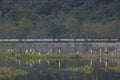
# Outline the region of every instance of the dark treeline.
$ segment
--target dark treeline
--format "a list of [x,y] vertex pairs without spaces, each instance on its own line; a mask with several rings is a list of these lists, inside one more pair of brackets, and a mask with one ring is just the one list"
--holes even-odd
[[120,39],[120,0],[0,0],[0,37],[1,39],[6,38],[10,39],[11,38],[20,38],[18,39],[25,38],[59,38],[75,38],[73,39],[80,38],[92,38],[90,39],[97,38],[103,38],[108,39],[115,38]]

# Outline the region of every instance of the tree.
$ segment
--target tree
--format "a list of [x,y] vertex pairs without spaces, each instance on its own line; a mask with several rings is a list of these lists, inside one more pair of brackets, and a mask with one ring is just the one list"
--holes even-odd
[[113,24],[113,30],[112,31],[115,37],[120,40],[120,21],[116,21],[112,22]]
[[70,31],[68,32],[71,33],[70,36],[71,34],[74,39],[74,50],[76,53],[76,38],[78,38],[80,34],[81,30],[80,21],[79,23],[78,19],[74,18],[76,17],[70,16],[65,22],[66,30]]
[[64,32],[65,31],[65,27],[61,20],[60,20],[56,18],[52,19],[50,19],[47,24],[48,24],[48,36],[51,36],[54,40],[56,37],[59,41],[61,37],[61,36]]
[[14,22],[7,20],[9,21],[4,20],[6,21],[1,21],[0,24],[0,38],[3,39],[8,38],[6,39],[13,38],[15,35],[13,33],[15,30],[16,24],[15,26]]
[[[119,9],[120,4],[120,0],[0,0],[0,21],[4,21],[6,22],[8,20],[13,23],[11,24],[15,26],[12,26],[8,25],[5,23],[2,25],[7,25],[6,27],[10,27],[11,30],[6,30],[8,29],[3,26],[0,26],[0,28],[4,30],[5,31],[0,30],[4,36],[5,35],[8,37],[2,36],[0,37],[3,38],[13,38],[20,37],[20,33],[22,35],[21,38],[23,38],[22,32],[19,32],[19,30],[23,31],[25,35],[30,36],[30,38],[47,38],[51,37],[56,38],[60,38],[61,36],[65,38],[85,38],[83,37],[90,38],[106,38],[106,39],[116,36],[116,35],[119,36],[117,32],[119,32],[119,27],[118,25],[118,29],[116,25],[116,29],[117,30],[113,29],[114,26],[109,25],[109,22],[111,25],[111,21],[115,21],[116,20],[120,21],[120,7]],[[32,31],[32,29],[29,31],[29,28],[25,29],[21,28],[19,27],[29,25],[23,20],[22,22],[22,18],[26,18],[28,22],[33,25],[33,22],[36,26],[37,24],[36,30]],[[11,34],[15,29],[17,35]],[[44,21],[44,17],[45,18],[49,16],[48,20]],[[86,23],[89,25],[81,26],[85,23],[86,25]],[[24,30],[26,30],[29,32],[27,33],[24,32]],[[61,15],[63,18],[65,19],[61,19]],[[27,34],[30,33],[32,32],[32,34]]]
[[68,33],[72,33],[69,35],[73,35],[71,36],[75,39],[79,37],[81,30],[82,32],[82,27],[79,25],[81,25],[79,21],[77,20],[79,19],[74,18],[76,17],[70,16],[65,22],[66,30],[70,32]]
[[28,19],[24,17],[22,17],[18,22],[18,27],[17,25],[16,33],[17,37],[21,40],[23,37],[26,41],[27,38],[27,35],[30,34],[33,29],[33,24],[32,20]]

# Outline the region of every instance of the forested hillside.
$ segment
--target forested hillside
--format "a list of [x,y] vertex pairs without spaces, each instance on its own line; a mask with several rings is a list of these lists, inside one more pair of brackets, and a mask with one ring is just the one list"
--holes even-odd
[[0,38],[20,38],[18,39],[25,38],[110,38],[116,38],[120,39],[120,0],[0,0]]

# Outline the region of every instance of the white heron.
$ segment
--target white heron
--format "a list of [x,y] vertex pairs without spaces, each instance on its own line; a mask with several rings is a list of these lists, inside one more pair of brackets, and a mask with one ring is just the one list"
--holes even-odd
[[47,54],[48,55],[51,53],[48,51]]
[[93,54],[93,50],[91,49],[90,48],[90,53]]
[[109,52],[107,48],[105,48],[105,53],[108,54]]
[[29,52],[32,52],[33,50],[34,49],[30,49]]
[[35,52],[35,50],[32,50],[32,54],[36,53]]
[[11,52],[9,48],[7,51],[8,53]]
[[29,51],[27,48],[25,52],[28,53]]
[[81,53],[79,52],[81,51],[77,51],[77,54]]
[[48,51],[51,53],[54,51],[52,50]]
[[37,53],[40,55],[41,55],[41,52]]
[[61,53],[61,49],[60,50],[59,48],[58,53]]

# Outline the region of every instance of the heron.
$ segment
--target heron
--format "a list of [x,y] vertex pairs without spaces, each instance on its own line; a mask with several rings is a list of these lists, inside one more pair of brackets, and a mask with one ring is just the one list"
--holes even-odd
[[108,56],[109,52],[107,48],[106,49],[105,47],[105,52]]
[[106,59],[105,62],[105,67],[109,66],[108,65],[108,61],[110,60]]
[[48,51],[51,53],[54,51],[52,50]]
[[30,49],[29,52],[32,52],[33,50],[34,49]]
[[40,55],[41,55],[41,52],[37,53]]
[[102,49],[99,49],[100,57],[102,53]]
[[29,52],[27,48],[25,52],[28,53]]
[[35,50],[32,50],[32,54],[36,53],[35,52]]
[[93,54],[93,50],[91,49],[90,48],[90,53]]
[[47,54],[48,55],[51,53],[48,51]]
[[8,53],[11,52],[9,48],[7,51]]
[[61,49],[60,50],[59,48],[58,53],[61,53]]
[[77,54],[81,53],[79,52],[81,51],[77,51]]

